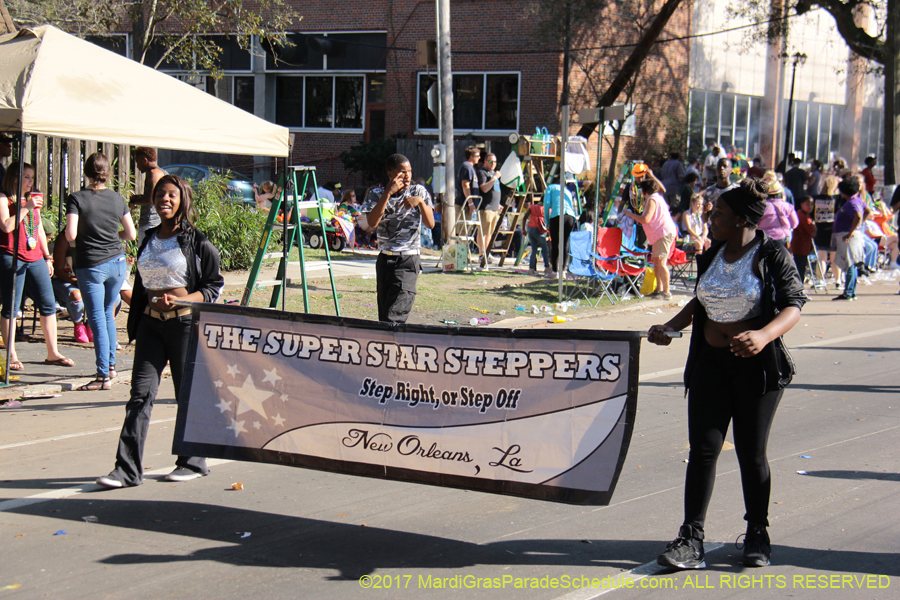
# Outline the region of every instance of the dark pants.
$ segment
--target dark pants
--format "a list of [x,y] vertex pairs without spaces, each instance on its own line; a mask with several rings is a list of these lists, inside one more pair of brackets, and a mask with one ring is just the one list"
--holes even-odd
[[689,383],[688,420],[690,451],[686,476],[684,505],[685,515],[684,522],[702,531],[715,480],[716,462],[724,442],[729,423],[733,421],[733,434],[735,450],[739,463],[746,512],[744,519],[754,524],[769,526],[767,520],[771,481],[766,452],[768,438],[774,415],[782,395],[782,391],[764,392],[765,378],[761,357],[742,358],[734,356],[728,348],[713,348],[703,343]]
[[379,320],[397,323],[405,323],[413,306],[416,293],[416,282],[420,267],[420,255],[391,256],[381,253],[378,257],[376,263],[377,297]]
[[[116,461],[115,476],[128,486],[140,485],[143,476],[142,458],[151,416],[152,406],[157,394],[162,372],[168,361],[170,365],[177,400],[180,392],[191,327],[191,315],[162,321],[143,314],[136,336],[132,378],[131,398],[126,405],[126,415],[120,438]],[[208,470],[205,458],[179,456],[175,466],[207,474]]]
[[806,271],[809,265],[809,259],[808,255],[794,255],[793,257],[795,262],[800,279],[801,283],[804,283]]
[[[554,272],[558,269],[560,248],[559,239],[559,217],[557,216],[550,219],[550,223],[548,228],[550,240],[551,252],[551,264]],[[564,234],[562,248],[564,255],[567,251],[569,237],[574,228],[575,220],[571,215],[565,215],[563,223]],[[567,256],[564,256],[564,260],[567,260]]]

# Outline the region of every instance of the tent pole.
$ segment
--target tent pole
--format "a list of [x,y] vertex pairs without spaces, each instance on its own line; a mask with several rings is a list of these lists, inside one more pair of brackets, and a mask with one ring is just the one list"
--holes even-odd
[[4,371],[4,385],[9,385],[10,360],[11,352],[15,342],[15,331],[16,317],[20,300],[15,295],[18,263],[18,248],[21,234],[20,230],[21,222],[20,216],[24,173],[24,155],[25,141],[28,134],[22,130],[19,141],[19,153],[17,185],[18,189],[11,191],[16,198],[15,207],[15,223],[12,258],[12,298],[7,339],[7,346],[6,367]]

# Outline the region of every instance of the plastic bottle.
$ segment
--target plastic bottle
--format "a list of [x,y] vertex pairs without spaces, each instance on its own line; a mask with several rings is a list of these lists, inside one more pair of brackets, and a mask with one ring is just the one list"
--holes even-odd
[[517,304],[515,307],[515,310],[525,312],[527,310],[525,306],[521,304]]
[[473,318],[470,319],[469,324],[472,326],[477,326],[478,324],[478,319],[473,317]]

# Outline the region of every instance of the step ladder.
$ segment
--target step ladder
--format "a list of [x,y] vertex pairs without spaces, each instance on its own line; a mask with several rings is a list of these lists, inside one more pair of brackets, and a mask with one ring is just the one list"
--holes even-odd
[[[290,251],[295,245],[298,249],[304,307],[304,313],[310,313],[307,272],[328,269],[336,315],[340,317],[340,312],[325,224],[323,217],[324,201],[317,195],[316,168],[312,166],[288,166],[286,185],[282,186],[282,191],[272,202],[257,251],[240,304],[247,307],[256,288],[273,286],[269,308],[276,308],[281,300],[281,309],[285,310],[286,289],[292,282],[286,277]],[[319,210],[318,226],[311,224],[306,226],[320,230],[323,239],[326,257],[325,261],[307,265],[305,259],[300,210],[314,208]],[[264,281],[258,279],[264,262],[279,259],[275,279]],[[273,232],[282,231],[282,252],[267,253]],[[312,190],[312,198],[307,201],[302,200],[308,188]],[[298,186],[298,177],[302,177],[302,187]],[[286,213],[286,217],[278,219],[279,213]],[[287,210],[281,211],[282,205]]]
[[474,195],[470,195],[463,206],[457,208],[457,219],[453,229],[453,241],[467,246],[469,250],[469,261],[471,270],[471,259],[474,255],[476,259],[476,266],[479,259],[478,254],[480,250],[477,243],[478,237],[483,235],[479,211],[474,209],[470,215],[466,215],[467,209],[470,201],[477,205],[481,200],[481,196]]
[[600,217],[599,221],[601,227],[606,227],[612,210],[616,202],[622,200],[622,195],[626,187],[632,184],[634,180],[632,170],[635,165],[643,161],[626,161],[621,167],[609,199]]
[[[522,247],[526,246],[527,236],[524,225],[523,207],[529,194],[516,192],[508,202],[504,204],[498,216],[497,224],[491,235],[489,242],[490,253],[500,253],[498,266],[503,267],[514,238],[517,226],[522,224]],[[500,248],[494,248],[495,241],[501,234],[506,236]],[[523,250],[520,246],[520,251],[514,264],[517,267]],[[506,218],[506,227],[504,230],[504,222]]]

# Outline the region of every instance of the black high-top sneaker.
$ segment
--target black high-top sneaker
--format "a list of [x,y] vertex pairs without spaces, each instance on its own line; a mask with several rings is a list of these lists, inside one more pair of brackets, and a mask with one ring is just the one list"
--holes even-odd
[[[765,526],[759,525],[752,523],[748,523],[743,546],[743,556],[742,561],[745,566],[750,567],[764,567],[770,565],[771,547],[770,540]],[[737,546],[739,550],[741,546]]]
[[703,541],[704,533],[691,525],[682,525],[677,538],[667,545],[665,552],[658,557],[657,562],[661,566],[678,569],[702,569],[706,567]]

